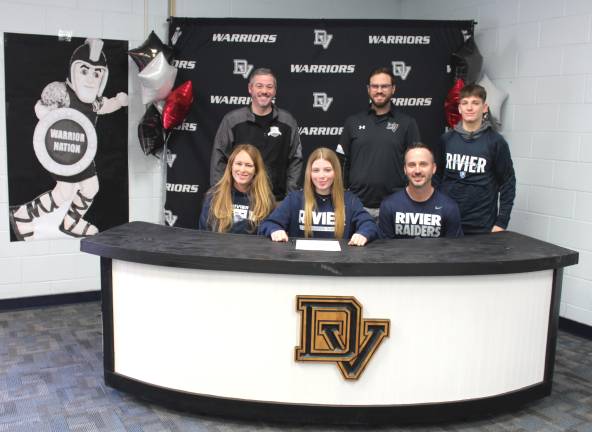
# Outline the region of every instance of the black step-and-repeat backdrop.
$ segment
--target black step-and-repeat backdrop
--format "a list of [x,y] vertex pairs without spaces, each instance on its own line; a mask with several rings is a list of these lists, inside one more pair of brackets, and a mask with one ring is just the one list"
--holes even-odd
[[168,142],[165,224],[192,228],[196,228],[203,197],[209,186],[209,164],[212,144],[220,121],[227,112],[250,103],[247,87],[249,74],[253,68],[267,67],[273,70],[278,80],[276,104],[292,113],[299,124],[304,160],[316,147],[323,146],[336,149],[345,118],[368,107],[367,81],[370,71],[381,66],[391,67],[397,79],[397,89],[392,103],[416,119],[424,142],[435,146],[445,127],[443,110],[444,100],[454,78],[451,63],[451,54],[463,44],[464,36],[473,30],[473,21],[334,20],[207,19],[172,18],[170,24],[170,41],[175,51],[174,65],[178,68],[176,86],[191,79],[194,92],[194,104],[184,122],[174,130]]

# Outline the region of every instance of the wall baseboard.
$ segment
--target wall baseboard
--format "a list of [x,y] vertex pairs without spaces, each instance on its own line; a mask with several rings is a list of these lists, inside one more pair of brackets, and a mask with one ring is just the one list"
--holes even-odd
[[0,300],[0,312],[19,309],[40,307],[61,305],[95,301],[99,301],[101,297],[101,293],[98,291],[92,291],[69,293],[49,295],[14,298]]
[[569,319],[560,317],[559,320],[559,329],[587,339],[592,340],[592,327]]

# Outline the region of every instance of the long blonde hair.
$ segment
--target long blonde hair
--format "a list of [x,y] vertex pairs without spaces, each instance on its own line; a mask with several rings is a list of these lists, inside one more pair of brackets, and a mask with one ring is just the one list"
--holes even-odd
[[255,231],[260,222],[275,208],[275,200],[270,188],[270,184],[262,157],[258,149],[251,144],[240,144],[235,146],[228,160],[223,176],[212,188],[209,192],[212,196],[211,204],[208,216],[208,225],[212,226],[215,232],[228,232],[233,224],[232,186],[234,182],[232,174],[232,168],[235,158],[241,151],[245,151],[253,161],[255,168],[255,173],[248,192],[249,200],[249,219],[251,226],[251,231]]
[[310,155],[307,162],[304,181],[304,231],[305,237],[312,237],[312,212],[317,209],[317,205],[315,197],[315,188],[311,178],[312,165],[316,160],[321,159],[328,161],[332,165],[334,172],[334,179],[331,188],[331,196],[334,209],[335,219],[335,238],[341,239],[344,233],[345,217],[344,191],[341,166],[338,158],[335,152],[329,148],[320,147],[313,151]]

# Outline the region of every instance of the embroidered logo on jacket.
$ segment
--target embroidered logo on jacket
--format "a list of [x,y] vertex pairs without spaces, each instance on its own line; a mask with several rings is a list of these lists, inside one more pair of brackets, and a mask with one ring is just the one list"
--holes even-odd
[[267,134],[268,136],[277,137],[282,135],[282,134],[278,126],[271,126],[269,131]]
[[395,122],[387,122],[386,128],[387,130],[391,130],[394,134],[396,132],[399,127],[399,124]]

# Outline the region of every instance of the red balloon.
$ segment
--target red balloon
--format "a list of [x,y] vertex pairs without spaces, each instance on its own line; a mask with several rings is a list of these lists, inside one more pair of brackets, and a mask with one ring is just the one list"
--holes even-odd
[[183,122],[191,107],[193,101],[192,82],[188,80],[169,93],[167,97],[162,113],[163,126],[165,130],[170,130]]
[[462,79],[457,79],[454,84],[449,91],[445,100],[444,105],[444,110],[448,126],[452,128],[461,120],[461,116],[458,109],[460,98],[459,96],[460,90],[464,87],[465,83]]

